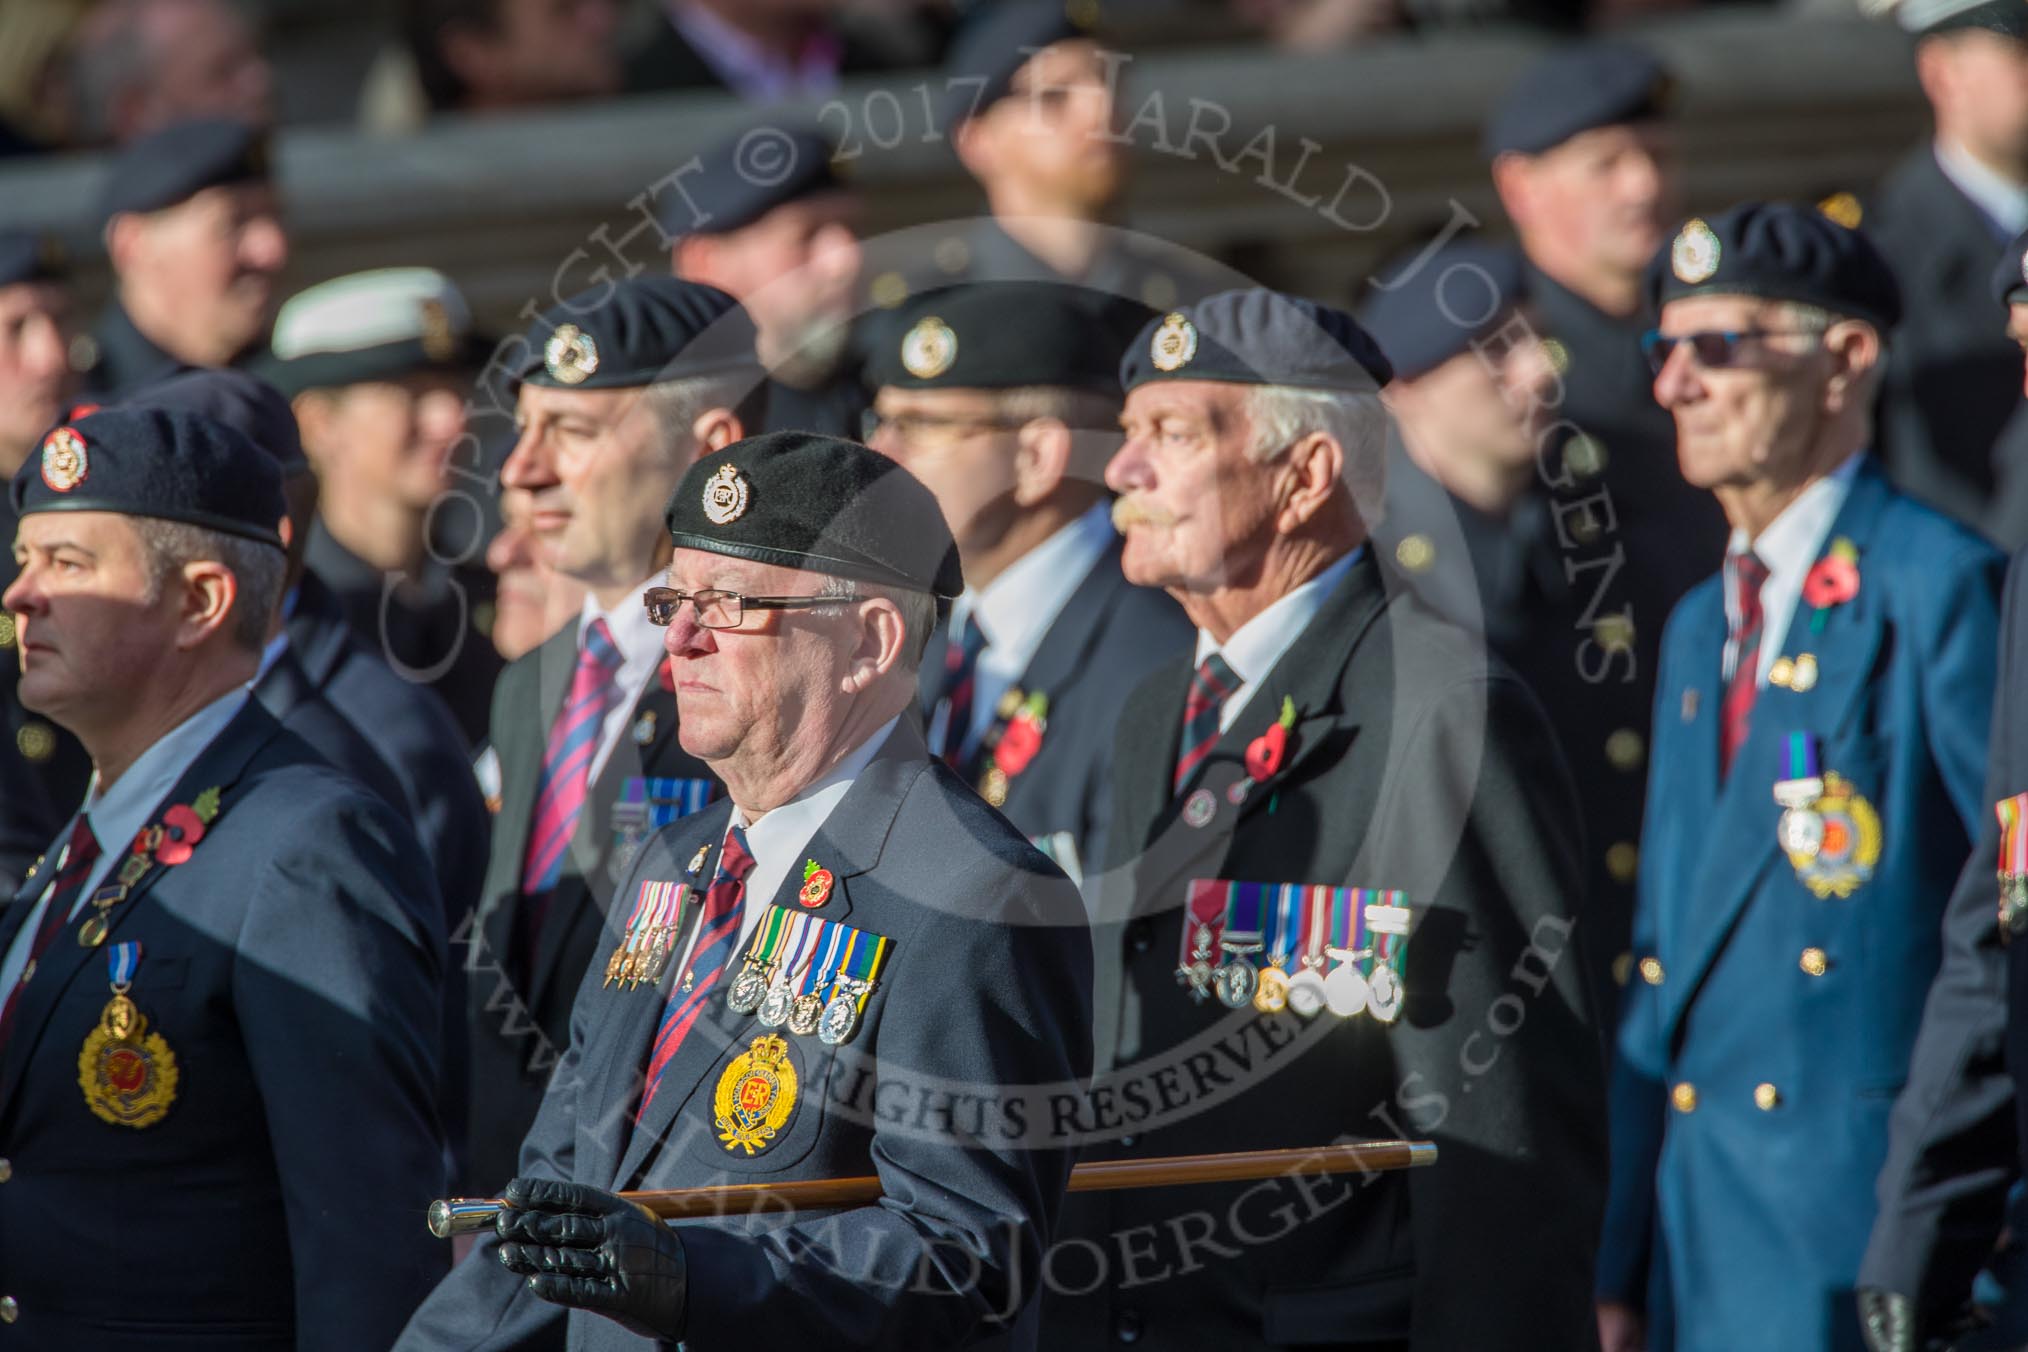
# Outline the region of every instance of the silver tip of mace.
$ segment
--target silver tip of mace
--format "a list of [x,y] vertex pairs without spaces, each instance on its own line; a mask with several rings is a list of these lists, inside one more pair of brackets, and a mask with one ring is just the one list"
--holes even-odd
[[429,1231],[436,1238],[443,1239],[489,1229],[504,1205],[496,1199],[440,1199],[431,1203],[428,1209],[427,1220]]

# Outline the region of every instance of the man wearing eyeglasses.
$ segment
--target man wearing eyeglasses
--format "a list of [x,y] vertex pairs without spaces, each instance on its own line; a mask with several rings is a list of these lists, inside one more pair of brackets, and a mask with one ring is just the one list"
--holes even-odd
[[[1034,1302],[1068,1177],[1070,1140],[1052,1126],[1045,1097],[1076,1091],[1090,1073],[1089,948],[1081,900],[1060,874],[927,751],[915,718],[916,668],[938,607],[963,590],[958,554],[933,496],[904,470],[864,446],[811,434],[771,432],[701,458],[667,502],[668,586],[648,589],[644,606],[673,663],[684,745],[721,776],[730,798],[655,835],[626,880],[576,1003],[571,1041],[490,1234],[419,1311],[398,1346],[406,1352],[518,1348],[1035,1349]],[[878,1203],[794,1213],[785,1204],[672,1226],[647,1218],[616,1191],[872,1176],[884,1194]]]
[[516,413],[521,435],[501,469],[502,486],[528,494],[528,524],[548,565],[588,589],[579,617],[503,672],[494,696],[491,743],[498,756],[500,795],[485,886],[475,923],[452,937],[468,965],[472,1053],[469,1166],[474,1187],[492,1189],[513,1173],[515,1153],[568,1036],[571,999],[597,944],[611,892],[652,830],[701,805],[717,792],[709,769],[678,742],[676,697],[641,597],[667,562],[670,545],[659,512],[692,461],[745,435],[760,380],[751,321],[730,296],[700,283],[645,277],[574,296],[533,321],[522,343]]
[[1658,1344],[1686,1352],[1749,1347],[1821,1348],[1859,1345],[1856,1284],[1888,1142],[1888,1122],[1940,960],[1943,906],[1988,807],[1982,789],[1993,684],[2000,557],[1983,540],[1891,489],[1870,452],[1873,403],[1901,298],[1887,265],[1866,237],[1806,208],[1750,203],[1682,226],[1651,265],[1646,283],[1660,323],[1647,342],[1656,398],[1675,418],[1682,475],[1715,496],[1733,527],[1723,569],[1679,604],[1664,636],[1634,935],[1637,972],[1622,1009],[1613,1090],[1612,1184],[1600,1269],[1600,1330],[1606,1352]]
[[874,347],[868,373],[879,385],[868,443],[905,466],[934,492],[958,544],[969,583],[926,655],[922,693],[930,747],[1077,880],[1097,865],[1110,804],[1102,773],[1120,711],[1139,680],[1186,649],[1192,632],[1180,609],[1161,591],[1130,586],[1119,568],[1122,543],[1111,525],[1102,469],[1119,442],[1118,362],[1148,316],[1147,308],[1061,282],[973,283],[918,297],[894,313]]

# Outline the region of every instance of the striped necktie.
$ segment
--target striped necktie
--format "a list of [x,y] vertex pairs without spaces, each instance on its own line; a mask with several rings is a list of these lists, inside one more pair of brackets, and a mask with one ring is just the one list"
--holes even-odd
[[1722,703],[1720,755],[1720,774],[1723,779],[1747,734],[1749,717],[1758,689],[1759,649],[1762,641],[1763,613],[1761,591],[1770,571],[1751,551],[1728,555],[1726,562],[1732,593],[1730,646],[1733,665]]
[[1214,652],[1196,669],[1185,702],[1182,732],[1173,783],[1174,792],[1180,793],[1200,764],[1209,756],[1220,736],[1220,713],[1224,702],[1241,683],[1237,674],[1219,654]]
[[560,878],[562,863],[587,798],[591,768],[606,716],[622,696],[615,679],[621,665],[621,657],[603,617],[589,624],[571,684],[559,716],[551,728],[541,772],[522,878],[523,894],[542,895],[554,890]]
[[974,613],[968,615],[960,642],[947,644],[945,655],[945,674],[940,696],[945,713],[940,754],[947,764],[960,769],[969,734],[974,700],[976,668],[979,656],[988,643]]
[[50,886],[49,898],[31,942],[27,959],[17,982],[0,1005],[0,1048],[4,1048],[17,1018],[19,1002],[41,958],[68,922],[84,883],[102,852],[84,813],[80,811],[63,855],[60,868]]
[[736,826],[729,829],[712,882],[707,891],[684,978],[673,984],[650,1053],[640,1114],[644,1117],[658,1085],[660,1076],[690,1031],[719,977],[731,959],[742,926],[746,876],[755,865],[742,828]]

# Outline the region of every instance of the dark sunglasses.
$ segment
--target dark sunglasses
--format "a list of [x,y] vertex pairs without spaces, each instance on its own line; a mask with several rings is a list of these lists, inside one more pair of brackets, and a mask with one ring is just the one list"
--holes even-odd
[[1714,330],[1671,336],[1652,329],[1641,338],[1641,346],[1653,373],[1659,375],[1678,345],[1689,344],[1695,362],[1701,367],[1717,369],[1737,365],[1744,344],[1773,337],[1802,337],[1821,338],[1822,334],[1801,330],[1750,329],[1733,331]]

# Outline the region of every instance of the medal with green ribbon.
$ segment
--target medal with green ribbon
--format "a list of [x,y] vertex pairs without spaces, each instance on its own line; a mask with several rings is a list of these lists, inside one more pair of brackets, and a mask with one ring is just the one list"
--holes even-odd
[[846,936],[837,954],[830,984],[830,997],[821,1014],[817,1035],[824,1044],[835,1046],[848,1041],[856,1031],[868,997],[875,988],[889,948],[889,938],[885,936],[837,926]]

